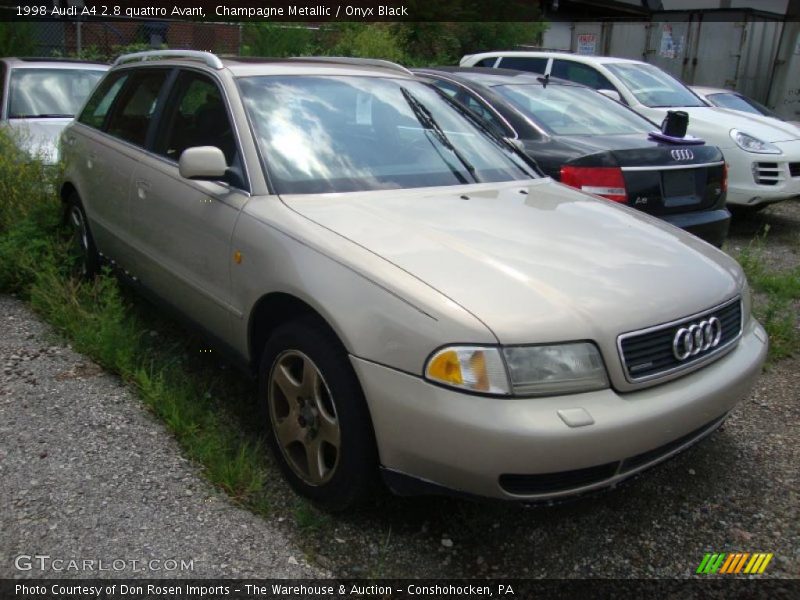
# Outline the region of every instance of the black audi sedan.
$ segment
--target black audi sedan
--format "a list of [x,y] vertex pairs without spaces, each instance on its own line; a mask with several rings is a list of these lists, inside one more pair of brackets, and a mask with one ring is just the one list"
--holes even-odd
[[441,67],[415,70],[417,75],[429,81],[445,94],[472,112],[497,134],[514,144],[536,162],[544,173],[563,183],[646,212],[684,229],[717,246],[721,246],[727,234],[731,213],[725,208],[727,171],[723,155],[716,146],[685,143],[669,143],[650,138],[649,133],[658,130],[658,126],[621,104],[585,86],[565,81],[511,70],[476,68]]

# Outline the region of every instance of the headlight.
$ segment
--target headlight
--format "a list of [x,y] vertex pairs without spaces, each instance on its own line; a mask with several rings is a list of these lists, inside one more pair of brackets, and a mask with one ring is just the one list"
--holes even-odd
[[432,381],[457,388],[479,393],[503,395],[536,396],[575,393],[607,388],[609,384],[602,357],[594,344],[586,342],[577,342],[554,345],[508,347],[500,349],[492,347],[456,346],[443,348],[431,356],[425,367],[425,377]]
[[582,342],[555,345],[510,347],[502,349],[508,366],[513,391],[515,395],[542,395],[576,393],[605,388],[609,385],[605,367],[601,355],[594,344]]
[[428,360],[425,370],[425,376],[432,381],[475,392],[483,393],[508,395],[510,391],[508,377],[499,352],[497,348],[489,347],[454,346],[439,350]]
[[747,152],[763,154],[782,154],[782,151],[776,146],[768,142],[763,141],[755,137],[735,129],[730,130],[730,136],[739,147]]

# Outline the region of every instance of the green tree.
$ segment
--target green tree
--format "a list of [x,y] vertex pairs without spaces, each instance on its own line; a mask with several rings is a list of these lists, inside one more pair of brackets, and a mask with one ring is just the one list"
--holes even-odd
[[260,22],[244,24],[243,34],[242,55],[249,56],[272,57],[281,57],[311,55],[316,52],[317,42],[314,30],[301,23],[281,23]]
[[0,56],[32,56],[36,50],[36,45],[34,39],[32,23],[26,22],[0,22]]
[[328,31],[327,42],[327,54],[338,56],[345,56],[383,59],[403,63],[406,59],[406,54],[403,47],[403,41],[395,27],[389,24],[381,23],[346,23],[335,27]]
[[492,50],[512,50],[520,45],[540,43],[547,24],[538,20],[528,22],[457,22],[403,23],[398,25],[410,63],[415,65],[430,64],[455,64],[463,55]]

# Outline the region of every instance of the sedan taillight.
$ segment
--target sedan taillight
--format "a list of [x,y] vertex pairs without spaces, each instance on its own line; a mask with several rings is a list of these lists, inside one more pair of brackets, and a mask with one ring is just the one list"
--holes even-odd
[[560,169],[561,182],[586,192],[598,195],[615,202],[627,203],[628,199],[622,170],[617,167],[583,167],[565,166]]
[[727,192],[728,184],[728,163],[726,162],[724,163],[723,164],[723,171],[722,182],[721,186],[722,192]]

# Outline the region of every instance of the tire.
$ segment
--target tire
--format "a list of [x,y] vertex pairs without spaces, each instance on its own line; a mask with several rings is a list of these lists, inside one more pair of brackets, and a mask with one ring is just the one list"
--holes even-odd
[[83,207],[77,194],[73,193],[66,202],[64,220],[66,225],[70,227],[72,235],[72,251],[75,261],[75,270],[82,277],[88,279],[94,278],[100,270],[100,258],[93,239]]
[[333,512],[344,511],[366,501],[375,492],[378,470],[377,453],[371,421],[362,390],[344,349],[334,334],[319,319],[305,317],[278,327],[266,343],[259,368],[259,399],[263,416],[268,426],[267,436],[270,447],[286,479],[297,493],[310,499],[324,509]]

